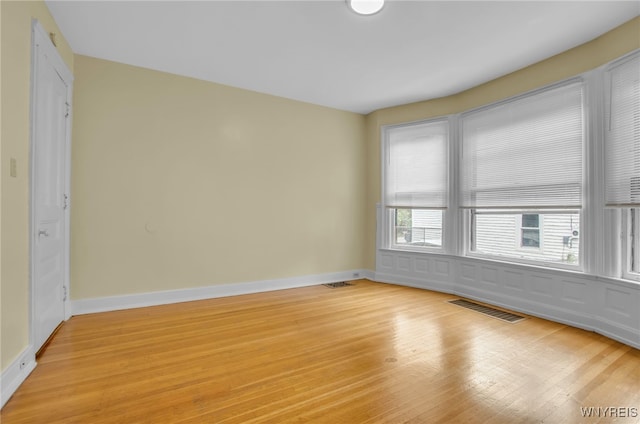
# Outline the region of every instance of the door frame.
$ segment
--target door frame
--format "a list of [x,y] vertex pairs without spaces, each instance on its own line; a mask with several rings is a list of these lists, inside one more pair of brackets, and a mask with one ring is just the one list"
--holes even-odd
[[69,282],[70,278],[70,214],[71,198],[70,194],[71,158],[71,126],[73,75],[58,52],[47,32],[42,26],[37,19],[32,19],[32,27],[30,101],[30,130],[29,215],[29,281],[30,285],[29,344],[34,348],[36,330],[35,281],[35,260],[37,229],[35,207],[35,200],[36,128],[38,92],[36,73],[38,65],[38,55],[39,49],[44,51],[56,71],[66,86],[66,99],[69,114],[65,120],[65,129],[66,135],[64,143],[64,167],[63,190],[67,197],[66,207],[63,213],[64,228],[63,233],[63,284],[66,296],[63,301],[64,313],[64,320],[69,319],[71,315]]

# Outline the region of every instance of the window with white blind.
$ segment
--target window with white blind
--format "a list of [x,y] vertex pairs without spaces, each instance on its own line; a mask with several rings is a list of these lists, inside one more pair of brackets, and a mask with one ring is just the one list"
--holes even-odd
[[383,199],[388,219],[389,227],[387,247],[430,248],[442,248],[443,211],[448,207],[448,120],[437,120],[384,128],[384,178]]
[[582,203],[583,109],[583,88],[581,82],[577,81],[569,84],[468,113],[463,115],[462,122],[461,206],[466,208],[551,209],[572,207],[579,208]]
[[640,206],[640,55],[636,55],[620,63],[616,64],[606,71],[608,94],[605,121],[606,136],[605,141],[605,158],[606,202],[607,206],[614,206],[631,207]]
[[605,71],[605,162],[605,201],[607,207],[623,208],[625,231],[627,239],[624,245],[626,247],[622,265],[624,277],[640,280],[640,236],[638,219],[640,218],[638,211],[640,207],[640,52],[612,64]]
[[[577,264],[579,256],[577,237],[582,205],[583,157],[584,143],[583,80],[572,80],[561,85],[469,112],[462,115],[460,190],[460,207],[469,210],[470,227],[468,250],[473,254],[555,263]],[[522,233],[514,230],[532,216],[537,216],[536,235],[544,235],[544,239],[535,240],[537,249],[524,249],[521,240],[515,242],[514,238],[522,239]]]

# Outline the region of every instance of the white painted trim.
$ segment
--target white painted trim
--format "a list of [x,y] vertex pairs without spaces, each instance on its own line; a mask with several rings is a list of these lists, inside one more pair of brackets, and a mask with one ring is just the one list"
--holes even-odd
[[640,349],[640,342],[638,334],[638,330],[630,327],[621,325],[612,321],[606,319],[600,318],[596,323],[592,331],[627,345]]
[[387,284],[403,286],[439,292],[449,294],[456,294],[451,285],[447,283],[431,281],[425,281],[419,278],[382,273],[377,272],[373,281]]
[[35,354],[31,345],[28,345],[2,373],[0,377],[0,408],[4,407],[7,402],[19,387],[36,367]]
[[64,301],[65,321],[71,317],[71,302],[70,265],[70,239],[72,199],[71,188],[71,144],[72,138],[71,134],[73,114],[73,84],[69,82],[67,93],[67,102],[69,106],[69,114],[67,118],[66,140],[65,172],[65,186],[64,190],[67,196],[67,206],[64,211],[65,233],[65,242],[64,247],[66,258],[64,274],[64,285],[66,288],[66,297]]
[[360,271],[360,278],[363,278],[371,281],[375,281],[375,271],[373,270],[368,270],[364,269]]
[[34,35],[33,43],[37,43],[45,50],[56,70],[56,71],[64,82],[70,84],[74,79],[72,72],[70,70],[51,41],[47,32],[37,19],[32,19],[32,28]]
[[412,251],[432,253],[447,253],[452,251],[452,231],[448,229],[453,227],[447,223],[451,220],[455,220],[455,212],[452,216],[452,211],[456,211],[458,203],[457,199],[453,198],[451,188],[453,177],[452,167],[456,162],[458,158],[453,158],[455,150],[454,144],[457,129],[453,128],[457,115],[445,115],[437,118],[431,118],[396,124],[384,125],[380,127],[381,177],[381,203],[377,204],[383,218],[382,224],[386,230],[381,233],[380,242],[382,246],[377,243],[378,248],[383,247],[404,248],[396,245],[396,241],[392,239],[394,220],[392,216],[392,208],[386,206],[386,182],[388,169],[390,136],[391,130],[426,124],[445,123],[447,132],[446,146],[447,164],[447,185],[448,191],[447,206],[442,209],[442,242],[440,247],[408,247],[407,249]]
[[464,227],[464,213],[461,212],[459,207],[460,181],[460,176],[459,172],[461,156],[459,143],[462,123],[459,115],[449,115],[449,174],[449,207],[444,211],[443,230],[442,228],[444,253],[454,255],[460,255],[464,246],[463,233],[459,230]]
[[295,288],[356,279],[373,277],[373,271],[359,269],[332,273],[249,282],[209,286],[127,295],[75,300],[71,302],[72,315],[78,315],[159,305],[232,296]]

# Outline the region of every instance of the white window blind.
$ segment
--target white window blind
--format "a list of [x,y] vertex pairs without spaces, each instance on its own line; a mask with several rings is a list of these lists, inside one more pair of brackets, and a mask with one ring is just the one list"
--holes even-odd
[[608,92],[605,127],[606,131],[605,142],[605,197],[607,206],[621,206],[636,207],[640,206],[640,53],[630,59],[615,65],[606,72]]
[[419,208],[442,209],[447,208],[448,176],[448,120],[437,121],[386,128],[386,162],[384,188],[384,198],[386,207],[403,208]]
[[461,206],[467,208],[516,208],[521,209],[568,208],[580,208],[582,201],[583,155],[583,83],[575,80],[564,85],[464,114],[462,120]]

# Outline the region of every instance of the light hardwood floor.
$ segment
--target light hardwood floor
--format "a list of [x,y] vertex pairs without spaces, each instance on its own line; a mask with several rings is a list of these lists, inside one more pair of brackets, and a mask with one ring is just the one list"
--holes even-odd
[[617,415],[640,413],[640,351],[596,334],[531,317],[512,325],[445,302],[456,296],[359,280],[349,287],[332,289],[321,286],[73,317],[64,324],[40,359],[38,366],[0,413],[1,424],[34,423],[266,423],[310,422],[319,423],[509,423],[640,422],[640,417],[582,418],[581,407],[618,407]]

